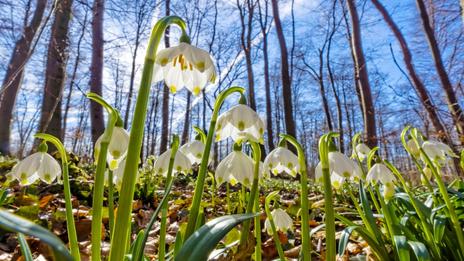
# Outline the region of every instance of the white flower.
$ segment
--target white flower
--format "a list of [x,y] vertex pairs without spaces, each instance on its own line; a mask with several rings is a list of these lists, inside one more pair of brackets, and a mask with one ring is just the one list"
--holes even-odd
[[60,164],[51,156],[45,152],[37,152],[27,157],[14,166],[11,172],[11,177],[16,178],[23,185],[29,185],[34,183],[38,178],[47,183],[52,183],[57,177],[61,176],[61,171]]
[[391,199],[394,195],[395,193],[395,189],[394,185],[389,183],[382,186],[383,191],[382,191],[383,196],[387,201]]
[[[291,230],[293,225],[293,221],[286,211],[279,208],[275,209],[271,212],[271,213],[273,221],[277,231],[280,231],[285,232],[290,229]],[[264,228],[270,236],[271,235],[273,234],[270,222],[268,216],[265,221]]]
[[357,143],[355,150],[358,157],[360,161],[362,161],[367,157],[371,150],[367,145],[363,143],[359,143],[358,145]]
[[373,184],[382,183],[380,184],[385,185],[389,186],[394,184],[393,183],[397,180],[395,176],[390,169],[383,164],[381,163],[375,163],[369,171],[366,177],[366,181],[369,183]]
[[[118,127],[114,127],[110,142],[108,146],[107,161],[110,170],[115,170],[123,159],[124,159],[127,153],[129,142],[129,134],[124,128]],[[103,138],[103,135],[97,139],[95,146],[95,156],[97,160],[100,150],[100,145]]]
[[[194,140],[194,141],[189,142],[180,147],[179,150],[190,160],[191,164],[200,164],[202,160],[203,155],[205,148],[205,144],[202,142],[198,140]],[[209,162],[212,162],[214,155],[212,151],[211,150],[209,157]]]
[[409,141],[408,139],[407,146],[409,150],[412,154],[412,155],[416,156],[416,157],[420,155],[420,151],[419,148],[414,140],[410,139]]
[[241,151],[233,151],[219,163],[216,169],[216,173],[215,173],[218,186],[224,182],[229,182],[233,185],[238,182],[246,186],[250,185],[254,177],[254,163],[252,159]]
[[274,175],[284,172],[293,176],[295,176],[299,171],[299,166],[298,157],[292,152],[288,149],[280,146],[279,147],[270,152],[266,158],[264,162],[265,169],[265,173],[269,173],[270,170]]
[[440,164],[445,164],[447,159],[447,157],[458,157],[452,150],[449,146],[441,142],[435,141],[425,141],[422,145],[422,147],[425,153],[432,161],[436,161]]
[[[177,151],[177,152],[174,159],[173,172],[182,173],[186,174],[190,171],[191,167],[191,163],[188,157],[184,155],[181,151]],[[171,155],[171,149],[168,149],[157,158],[154,165],[154,169],[157,174],[160,174],[166,177],[168,172],[169,167],[169,163]]]
[[[332,186],[338,190],[348,178],[348,180],[358,181],[361,177],[361,171],[359,167],[349,158],[345,155],[339,152],[328,152],[329,168],[331,179]],[[316,167],[315,172],[316,182],[323,183],[322,166],[320,162]]]
[[203,50],[186,43],[181,42],[178,46],[170,47],[158,52],[154,69],[154,80],[157,81],[164,79],[165,83],[170,89],[173,94],[185,87],[195,95],[198,95],[208,82],[214,83],[216,76],[216,72],[213,61],[209,53]]
[[247,106],[242,104],[240,104],[233,107],[229,110],[219,116],[217,121],[216,128],[216,141],[220,141],[230,137],[236,142],[247,140],[263,143],[264,141],[263,137],[265,125],[264,122],[254,110]]
[[[331,185],[336,189],[340,189],[345,181],[346,178],[331,170],[330,169],[330,173]],[[315,182],[319,184],[323,184],[324,180],[323,181],[322,164],[323,163],[319,162],[315,169]]]

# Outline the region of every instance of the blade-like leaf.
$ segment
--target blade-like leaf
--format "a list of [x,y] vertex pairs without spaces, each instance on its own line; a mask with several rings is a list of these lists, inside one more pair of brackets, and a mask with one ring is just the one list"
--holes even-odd
[[427,261],[431,260],[429,253],[426,246],[423,243],[415,241],[408,241],[408,243],[416,257],[418,261]]
[[19,233],[18,234],[18,240],[19,242],[22,255],[23,256],[25,261],[33,261],[33,259],[31,251],[24,235],[25,234]]
[[395,235],[393,239],[395,242],[394,244],[396,248],[398,256],[400,261],[409,261],[410,259],[409,248],[406,237],[404,236],[399,235]]
[[230,230],[243,221],[253,218],[257,214],[238,214],[236,215],[228,215],[214,219],[208,222],[199,229],[186,240],[175,259],[177,261],[200,261],[207,260],[208,256],[213,251],[217,244]]
[[0,209],[0,227],[8,231],[17,232],[36,237],[38,238],[51,247],[55,256],[56,260],[73,260],[73,259],[68,250],[58,237],[49,231],[42,227],[28,220],[13,214],[3,209]]
[[367,224],[365,224],[369,231],[373,233],[377,242],[381,244],[383,243],[381,231],[378,228],[375,220],[374,215],[371,209],[371,206],[368,200],[367,195],[365,191],[364,186],[362,182],[360,182],[359,187],[359,195],[363,211],[364,211],[367,222]]
[[445,230],[446,222],[446,218],[445,218],[441,216],[436,216],[433,221],[433,227],[434,239],[437,243],[441,241],[443,237]]

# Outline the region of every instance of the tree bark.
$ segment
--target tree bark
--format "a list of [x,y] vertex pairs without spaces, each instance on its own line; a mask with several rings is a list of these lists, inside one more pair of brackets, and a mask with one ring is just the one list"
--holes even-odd
[[[93,7],[92,36],[92,57],[91,68],[90,91],[102,96],[102,88],[103,58],[103,47],[104,43],[103,32],[103,22],[104,8],[105,0],[95,0]],[[97,140],[104,131],[103,107],[95,102],[90,102],[90,114],[91,126],[92,142],[95,144]]]
[[365,59],[362,46],[360,23],[354,0],[346,0],[351,18],[353,32],[352,37],[356,74],[359,84],[363,107],[364,123],[364,130],[366,137],[366,143],[370,148],[377,146],[376,124],[375,115],[375,108],[373,102],[367,69],[367,65]]
[[44,12],[47,4],[47,0],[37,0],[36,8],[33,16],[29,24],[24,28],[21,36],[16,43],[8,65],[2,85],[0,103],[0,122],[4,125],[0,129],[0,153],[4,155],[10,154],[10,142],[11,122],[13,115],[13,111],[17,95],[22,81],[25,65],[31,53],[32,43],[34,39],[42,21]]
[[190,120],[190,114],[191,110],[190,106],[191,100],[191,93],[189,92],[187,92],[187,97],[184,123],[183,128],[182,136],[181,138],[182,144],[183,144],[187,143],[189,138]]
[[406,66],[407,71],[412,83],[421,102],[428,114],[428,117],[433,125],[439,137],[443,140],[449,142],[449,139],[446,130],[441,121],[434,105],[431,98],[428,93],[427,89],[418,75],[413,64],[412,55],[408,46],[406,40],[398,27],[383,5],[381,4],[379,0],[371,0],[374,5],[381,14],[389,27],[391,29],[399,43],[403,56],[403,60]]
[[[161,130],[160,149],[159,153],[161,154],[167,150],[167,148],[169,137],[169,127],[168,129],[169,123],[169,89],[167,85],[163,83],[162,109],[162,125]],[[165,15],[168,16],[170,15],[170,0],[166,0],[165,3]],[[169,39],[169,28],[167,28],[166,31],[164,39],[166,48],[167,46],[168,48],[170,44]]]
[[446,96],[449,110],[452,116],[453,122],[455,126],[461,142],[461,144],[464,144],[464,114],[457,98],[452,84],[450,80],[447,72],[444,66],[439,48],[437,41],[435,37],[434,31],[430,23],[430,20],[423,0],[416,0],[417,7],[422,21],[423,30],[424,30],[435,65],[441,84]]
[[272,0],[272,5],[274,20],[280,48],[281,58],[281,66],[282,88],[282,92],[284,107],[284,114],[286,131],[290,136],[296,137],[296,130],[293,112],[292,90],[290,74],[289,73],[288,52],[282,26],[279,15],[278,5],[277,0]]
[[[267,24],[268,8],[268,1],[266,0],[264,8],[264,15],[261,10],[261,6],[259,6],[259,11],[261,31],[263,38],[263,47],[264,71],[264,77],[266,108],[266,120],[267,134],[268,146],[270,152],[275,148],[274,141],[273,129],[272,124],[272,105],[270,85],[268,48],[268,34],[267,30],[268,22]],[[260,1],[258,1],[258,5],[260,5]]]
[[61,113],[61,102],[66,75],[66,66],[69,54],[69,41],[68,37],[69,29],[69,23],[71,18],[72,0],[63,0],[57,2],[54,21],[51,30],[51,35],[48,48],[44,93],[42,102],[41,115],[39,123],[39,131],[53,135],[61,139],[62,130]]

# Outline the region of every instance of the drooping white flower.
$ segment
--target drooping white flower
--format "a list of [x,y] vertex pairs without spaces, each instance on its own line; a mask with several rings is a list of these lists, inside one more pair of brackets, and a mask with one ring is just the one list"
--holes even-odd
[[284,172],[293,176],[295,176],[299,171],[299,164],[298,157],[292,152],[289,149],[279,146],[268,154],[264,162],[264,170],[266,174],[270,171],[275,175]]
[[458,157],[452,150],[448,145],[441,142],[435,141],[425,141],[422,145],[422,147],[425,153],[432,161],[436,161],[440,164],[445,164],[447,160],[448,157]]
[[248,140],[256,142],[263,143],[264,141],[263,137],[265,126],[264,122],[254,110],[247,106],[242,104],[238,104],[219,116],[217,121],[216,128],[216,141],[224,140],[230,137],[236,142],[239,142],[243,140]]
[[420,150],[415,141],[411,139],[407,141],[407,146],[409,150],[412,154],[412,155],[416,156],[416,157],[420,155]]
[[[194,140],[194,141],[189,142],[180,147],[179,150],[190,160],[191,164],[200,164],[202,159],[205,148],[205,144],[202,142],[198,140]],[[209,162],[212,162],[214,155],[212,151],[211,150],[209,157]]]
[[[123,159],[124,159],[127,153],[129,142],[129,134],[124,128],[118,127],[114,127],[110,142],[108,146],[107,161],[110,170],[115,170]],[[103,138],[103,135],[97,139],[95,146],[95,156],[97,160],[100,150],[100,145]]]
[[[177,151],[176,156],[175,154],[173,169],[173,173],[177,172],[178,173],[183,173],[185,174],[189,172],[191,168],[191,163],[188,157],[184,155],[181,151]],[[169,167],[169,163],[171,155],[171,149],[168,149],[163,153],[159,156],[155,162],[154,167],[155,173],[160,174],[164,176],[167,176],[168,171]]]
[[376,163],[371,168],[368,173],[366,177],[366,181],[369,183],[374,184],[380,183],[383,185],[393,185],[396,180],[396,177],[389,168],[382,163]]
[[[285,210],[279,208],[275,208],[271,213],[273,221],[277,231],[280,231],[285,232],[288,230],[292,230],[293,225],[293,221],[290,216],[289,216]],[[273,232],[271,226],[271,224],[269,218],[266,218],[264,226],[264,228],[270,236],[271,234],[272,236]]]
[[215,174],[218,186],[224,182],[229,182],[233,185],[238,182],[246,186],[250,185],[253,180],[254,176],[254,163],[252,159],[241,151],[233,151],[220,162],[217,167]]
[[157,81],[164,79],[165,83],[170,89],[173,94],[185,87],[195,95],[198,95],[208,82],[214,83],[216,76],[216,72],[213,61],[209,53],[199,48],[193,46],[187,43],[182,42],[176,46],[167,48],[158,52],[154,69],[154,80]]
[[371,150],[367,145],[363,143],[360,143],[356,145],[355,150],[358,157],[360,161],[362,161],[367,157]]
[[59,162],[51,156],[45,152],[37,152],[22,160],[16,165],[14,167],[10,173],[11,177],[16,178],[23,185],[29,185],[33,183],[38,179],[50,184],[58,177],[61,176],[61,168]]
[[[347,180],[352,180],[356,182],[361,178],[361,172],[359,167],[349,158],[345,155],[339,152],[329,152],[328,156],[329,162],[329,168],[331,179],[332,186],[336,189],[342,188],[343,183]],[[315,173],[316,182],[323,184],[322,165],[320,161],[319,164],[316,166]]]
[[383,196],[387,201],[391,199],[394,195],[395,193],[395,189],[394,185],[389,183],[382,186],[382,192]]

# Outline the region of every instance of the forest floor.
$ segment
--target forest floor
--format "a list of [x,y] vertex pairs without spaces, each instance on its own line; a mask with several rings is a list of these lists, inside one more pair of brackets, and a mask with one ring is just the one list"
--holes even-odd
[[[63,241],[67,242],[65,207],[62,185],[57,183],[51,185],[40,183],[24,188],[12,182],[9,186],[8,198],[4,207],[49,229]],[[90,238],[92,211],[91,206],[93,181],[92,176],[93,166],[79,162],[75,155],[70,167],[73,210],[79,243],[83,260],[89,260],[91,253]],[[297,181],[280,177],[266,180],[260,189],[260,200],[263,206],[265,196],[274,191],[280,191],[280,207],[286,210],[295,222],[292,230],[279,234],[286,256],[290,259],[298,259],[301,241],[300,232],[300,221],[298,217],[299,204],[298,193],[299,189]],[[133,205],[133,237],[140,230],[145,228],[164,192],[163,177],[154,177],[146,167],[141,170],[141,183],[138,184]],[[180,226],[186,222],[194,188],[195,175],[181,175],[176,178],[169,202],[166,243],[169,250],[174,244],[176,234]],[[212,179],[208,178],[202,203],[206,220],[232,213],[242,213],[245,205],[241,199],[242,191],[240,185],[231,186],[229,196],[226,195],[226,190],[224,185],[217,188],[211,184]],[[312,240],[313,260],[324,260],[324,244],[325,232],[323,228],[323,209],[324,205],[323,194],[317,186],[310,185],[310,225],[312,229]],[[21,253],[16,234],[0,230],[0,260],[22,260]],[[345,255],[338,260],[362,260],[371,258],[372,254],[368,245],[361,237],[353,233],[347,246]],[[236,260],[241,253],[237,253],[237,242],[240,236],[240,227],[230,232],[222,241],[219,248],[227,246],[227,251],[216,251],[210,260]],[[349,198],[341,194],[335,194],[335,212],[358,222],[359,218]],[[278,257],[274,242],[271,236],[263,229],[262,234],[262,252],[263,260],[272,260]],[[144,253],[154,261],[158,250],[158,236],[160,225],[156,222],[149,235]],[[29,237],[28,242],[37,260],[52,260],[50,251],[46,245],[38,240]],[[108,255],[110,247],[109,241],[110,235],[106,191],[103,213],[103,235],[102,252],[103,256]],[[0,165],[0,170],[3,175],[14,165],[14,161],[4,161]],[[344,227],[337,223],[337,241]],[[263,228],[266,217],[263,212],[261,219]],[[116,192],[114,201],[118,201]]]

